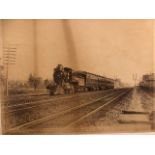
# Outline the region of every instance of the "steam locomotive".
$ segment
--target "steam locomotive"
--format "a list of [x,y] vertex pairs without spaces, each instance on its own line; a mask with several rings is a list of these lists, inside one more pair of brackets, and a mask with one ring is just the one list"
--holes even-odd
[[67,94],[79,92],[90,91],[94,91],[108,89],[113,89],[114,87],[114,80],[109,78],[108,78],[98,75],[84,71],[75,71],[72,69],[68,67],[64,67],[60,64],[58,64],[58,65],[54,70],[53,76],[54,84],[50,84],[46,87],[50,91],[50,95],[61,94]]

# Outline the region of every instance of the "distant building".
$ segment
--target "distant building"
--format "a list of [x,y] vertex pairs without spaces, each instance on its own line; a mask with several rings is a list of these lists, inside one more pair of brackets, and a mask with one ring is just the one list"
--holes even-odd
[[150,88],[151,89],[155,88],[155,74],[153,73],[149,74],[147,74],[143,75],[142,80],[139,84],[141,87]]
[[143,81],[154,81],[155,79],[155,74],[153,73],[149,74],[143,75]]

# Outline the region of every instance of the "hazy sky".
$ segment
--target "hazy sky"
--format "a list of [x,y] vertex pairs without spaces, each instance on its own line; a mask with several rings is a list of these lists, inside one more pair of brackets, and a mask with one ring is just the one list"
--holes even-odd
[[90,71],[98,73],[107,75],[112,77],[115,76],[119,77],[123,80],[129,82],[132,80],[132,73],[136,73],[140,76],[146,73],[152,72],[153,66],[153,26],[151,20],[84,20],[79,20],[77,21],[73,21],[71,22],[73,29],[73,35],[77,37],[75,37],[76,48],[79,53],[80,62],[80,68],[85,69],[85,68]]
[[139,77],[143,74],[152,72],[153,68],[153,20],[66,20],[39,20],[35,21],[31,20],[3,20],[3,43],[7,46],[17,46],[16,66],[9,66],[9,78],[12,79],[24,80],[28,77],[29,73],[35,71],[37,75],[46,78],[52,78],[52,72],[54,67],[59,63],[72,67],[79,70],[83,70],[102,75],[105,75],[109,77],[118,77],[127,82],[132,82],[132,74],[136,72]]

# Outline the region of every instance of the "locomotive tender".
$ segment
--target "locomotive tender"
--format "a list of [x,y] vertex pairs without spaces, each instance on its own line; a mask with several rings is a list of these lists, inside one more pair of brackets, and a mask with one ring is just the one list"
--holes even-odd
[[48,85],[47,88],[48,89],[50,90],[50,94],[52,95],[57,94],[66,94],[78,92],[90,91],[94,91],[108,89],[113,89],[114,87],[114,80],[109,78],[98,75],[84,71],[75,71],[70,68],[66,67],[63,67],[63,66],[59,64],[54,70],[53,76],[54,84],[55,85]]

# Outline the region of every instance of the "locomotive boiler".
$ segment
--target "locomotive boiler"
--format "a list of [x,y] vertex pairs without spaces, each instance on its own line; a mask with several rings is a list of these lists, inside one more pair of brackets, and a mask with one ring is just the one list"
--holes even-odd
[[47,89],[49,89],[51,95],[58,94],[68,94],[72,93],[90,91],[94,91],[108,89],[113,89],[114,87],[114,80],[110,78],[105,77],[91,73],[84,71],[76,71],[68,67],[63,67],[60,63],[54,70],[53,75],[53,79],[54,83],[52,86],[51,84],[47,86]]

